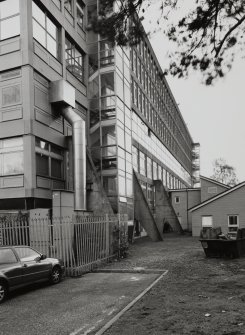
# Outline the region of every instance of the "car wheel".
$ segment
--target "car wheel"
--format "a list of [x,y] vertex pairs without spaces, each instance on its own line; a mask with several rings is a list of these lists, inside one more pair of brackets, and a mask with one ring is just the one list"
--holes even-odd
[[54,267],[52,270],[50,279],[50,283],[52,284],[56,284],[60,282],[61,280],[61,269],[57,267]]
[[7,287],[5,283],[1,283],[0,281],[0,303],[1,303],[6,299],[7,293],[8,292]]

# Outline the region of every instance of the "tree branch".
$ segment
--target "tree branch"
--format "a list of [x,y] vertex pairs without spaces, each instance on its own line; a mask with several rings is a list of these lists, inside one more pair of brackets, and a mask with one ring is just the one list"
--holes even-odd
[[215,56],[216,58],[219,54],[222,48],[224,43],[230,34],[245,20],[245,15],[231,28],[230,29],[225,35],[221,41],[218,48],[216,50]]

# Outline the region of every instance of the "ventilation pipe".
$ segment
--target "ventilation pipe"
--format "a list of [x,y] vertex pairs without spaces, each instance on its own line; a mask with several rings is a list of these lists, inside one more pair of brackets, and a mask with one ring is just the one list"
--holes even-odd
[[60,80],[51,83],[50,102],[58,105],[60,112],[64,119],[70,123],[72,127],[72,132],[74,168],[74,210],[86,210],[86,149],[85,126],[85,121],[74,111],[73,107],[75,107],[75,89],[69,84],[65,80]]

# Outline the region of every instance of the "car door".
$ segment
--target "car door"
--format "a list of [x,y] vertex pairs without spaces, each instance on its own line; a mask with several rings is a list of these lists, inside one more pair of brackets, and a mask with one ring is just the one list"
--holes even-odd
[[8,281],[9,285],[10,288],[22,285],[23,280],[22,265],[20,261],[17,258],[12,248],[4,247],[5,248],[0,248],[0,276],[1,276],[5,277]]
[[41,254],[29,247],[24,246],[16,247],[15,248],[16,252],[20,259],[22,265],[23,275],[23,283],[28,284],[39,280],[48,279],[51,269],[52,266],[48,261],[44,260],[40,260],[40,258]]

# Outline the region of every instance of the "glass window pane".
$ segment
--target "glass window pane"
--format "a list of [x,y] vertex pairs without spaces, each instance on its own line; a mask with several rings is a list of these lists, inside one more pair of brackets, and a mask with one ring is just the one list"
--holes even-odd
[[105,157],[116,156],[116,146],[110,146],[108,147],[103,147],[102,150],[102,156]]
[[132,148],[132,142],[131,135],[126,132],[125,131],[125,136],[126,150],[130,152],[131,152]]
[[36,139],[35,143],[36,147],[38,147],[44,150],[48,150],[48,143],[37,138]]
[[109,95],[113,95],[114,93],[114,73],[113,72],[109,73],[101,74],[101,95],[104,96]]
[[33,37],[41,44],[46,48],[46,34],[44,28],[42,28],[34,19],[33,21]]
[[33,260],[41,255],[32,249],[25,247],[16,247],[15,249],[18,255],[22,262],[23,261],[29,261]]
[[41,154],[36,154],[36,169],[37,175],[47,176],[48,178],[49,174],[49,157]]
[[124,130],[122,128],[118,127],[117,128],[117,133],[118,145],[122,147],[123,148],[125,147],[124,136]]
[[16,36],[20,34],[20,17],[18,16],[13,17],[8,19],[6,19],[0,22],[0,28],[1,34],[0,38],[1,40],[6,39],[11,37]]
[[57,34],[57,28],[53,22],[48,18],[47,19],[47,30],[50,35],[56,40]]
[[2,249],[0,252],[0,264],[6,264],[17,263],[17,260],[15,255],[11,249]]
[[2,1],[0,4],[0,19],[2,19],[19,13],[19,0],[8,0],[6,1]]
[[47,50],[55,57],[57,57],[57,51],[56,42],[53,38],[48,35],[47,36]]
[[119,175],[118,179],[119,177],[118,183],[119,181],[119,194],[122,195],[126,195],[126,181],[124,176],[120,175]]
[[116,138],[115,129],[115,125],[110,126],[102,127],[102,145],[111,145],[116,144]]
[[83,27],[84,13],[84,7],[83,3],[79,0],[77,0],[76,6],[77,8],[77,23],[82,27]]
[[45,15],[43,11],[32,1],[32,10],[33,16],[44,28],[45,26]]
[[63,178],[62,167],[62,161],[57,159],[51,158],[51,177],[58,178],[60,179]]
[[103,176],[103,185],[105,192],[106,190],[107,195],[113,195],[117,194],[117,180],[116,176]]
[[17,152],[13,153],[7,153],[3,154],[3,175],[5,175],[18,174],[23,173],[23,152]]
[[65,8],[72,14],[72,0],[65,0],[64,3]]

